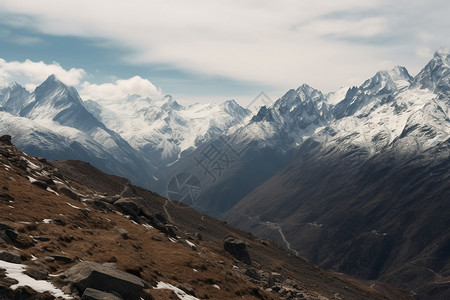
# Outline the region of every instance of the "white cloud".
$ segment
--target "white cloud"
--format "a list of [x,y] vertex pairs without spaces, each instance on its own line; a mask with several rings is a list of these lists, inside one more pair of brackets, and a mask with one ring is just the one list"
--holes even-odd
[[67,85],[76,87],[83,99],[101,100],[118,100],[125,99],[129,96],[134,94],[146,97],[155,98],[160,98],[162,94],[161,90],[155,86],[148,80],[138,76],[127,79],[120,79],[110,83],[92,84],[83,79],[88,75],[83,69],[72,68],[68,70],[65,69],[57,63],[47,64],[43,62],[35,62],[28,60],[21,62],[16,61],[8,62],[0,57],[0,87],[6,86],[12,82],[17,82],[22,85],[31,92],[51,75],[53,74],[61,81]]
[[14,61],[8,62],[0,58],[0,86],[4,86],[11,82],[15,81],[26,86],[28,89],[33,88],[38,84],[42,83],[47,77],[53,74],[64,83],[70,86],[75,86],[80,84],[81,80],[87,73],[82,69],[72,68],[68,70],[65,69],[57,63],[47,64],[41,61],[39,62],[34,62],[30,60],[25,60],[24,62]]
[[86,81],[81,85],[80,96],[85,100],[118,100],[125,99],[134,94],[151,98],[160,98],[162,95],[161,90],[156,87],[149,81],[138,76],[134,76],[133,78],[117,80],[114,83],[92,84]]
[[[33,29],[47,34],[66,35],[106,39],[131,50],[125,61],[138,64],[147,63],[167,64],[177,68],[199,73],[224,76],[239,80],[246,80],[283,88],[295,87],[304,81],[324,90],[355,84],[354,78],[364,79],[376,72],[387,61],[405,65],[414,72],[426,62],[421,51],[416,53],[414,49],[427,48],[435,49],[450,42],[450,19],[448,15],[450,4],[449,0],[401,0],[397,1],[379,0],[362,1],[358,0],[320,0],[312,1],[282,0],[278,1],[258,0],[239,1],[186,0],[134,0],[126,1],[92,0],[64,1],[43,0],[39,1],[19,1],[0,0],[1,22]],[[423,39],[432,35],[434,40]]]

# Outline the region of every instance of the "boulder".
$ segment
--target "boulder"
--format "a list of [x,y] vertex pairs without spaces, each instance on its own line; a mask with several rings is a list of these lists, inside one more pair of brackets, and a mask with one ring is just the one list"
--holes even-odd
[[106,266],[93,262],[86,262],[88,261],[77,264],[64,272],[68,280],[71,281],[80,293],[80,294],[84,293],[87,288],[90,288],[110,293],[114,292],[120,294],[124,299],[131,300],[140,300],[140,295],[144,287],[143,282],[137,277],[133,275],[108,266]]
[[25,272],[25,274],[26,274],[33,278],[37,280],[47,280],[48,278],[48,272],[34,268],[28,266]]
[[8,225],[0,223],[0,230],[9,230],[7,229],[11,230],[15,230],[14,228]]
[[12,263],[19,264],[21,263],[20,254],[16,251],[0,251],[0,260],[1,260]]
[[47,189],[48,185],[46,182],[38,180],[34,181],[33,180],[32,184],[37,186],[43,189]]
[[244,274],[251,278],[255,280],[260,281],[261,279],[260,275],[257,270],[253,268],[249,268],[248,270],[247,268]]
[[51,185],[55,185],[55,182],[50,178],[46,176],[38,176],[36,179],[36,180],[45,182],[46,184]]
[[227,237],[229,238],[226,238],[223,244],[224,249],[231,254],[237,259],[249,265],[251,265],[252,261],[248,252],[247,248],[247,244],[243,241],[232,237]]
[[86,288],[86,289],[83,294],[81,299],[84,300],[122,300],[122,298],[110,293],[105,292],[90,288]]
[[69,188],[65,186],[59,186],[57,189],[58,193],[63,194],[68,197],[74,200],[80,200],[80,196],[78,195]]
[[[113,203],[117,207],[125,214],[135,218],[141,215],[141,205],[137,204],[133,198],[122,198]],[[141,198],[136,198],[139,199]]]
[[18,233],[11,229],[7,229],[4,231],[7,236],[13,241],[15,241],[18,237]]

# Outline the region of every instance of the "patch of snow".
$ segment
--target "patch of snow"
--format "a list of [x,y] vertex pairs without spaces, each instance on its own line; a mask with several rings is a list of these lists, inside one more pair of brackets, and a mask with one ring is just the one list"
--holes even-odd
[[185,240],[188,245],[192,248],[196,248],[196,245],[188,240]]
[[168,237],[169,240],[174,243],[177,243],[177,240],[171,237]]
[[90,209],[86,208],[81,208],[77,206],[71,204],[67,202],[66,202],[70,207],[80,210],[84,209],[90,211]]
[[43,223],[48,224],[52,222],[54,220],[50,219],[43,219]]
[[46,190],[55,194],[59,196],[59,194],[55,191],[49,187],[47,187]]
[[21,264],[15,264],[3,261],[0,260],[0,268],[6,269],[6,276],[13,279],[17,280],[19,282],[16,284],[11,286],[11,289],[15,290],[17,288],[21,286],[28,286],[34,290],[41,293],[49,291],[54,297],[61,297],[65,299],[73,299],[73,298],[63,293],[60,289],[56,288],[53,284],[47,281],[43,280],[37,280],[25,274],[26,266]]
[[216,284],[212,285],[212,287],[213,287],[220,290],[220,287]]
[[23,157],[23,158],[27,163],[28,167],[29,167],[34,170],[37,170],[42,169],[40,167],[32,162],[28,159]]
[[32,177],[28,176],[27,176],[27,177],[31,183],[32,183],[37,181],[38,180]]
[[197,269],[193,269],[194,272],[198,272],[198,270]]
[[191,295],[189,295],[185,292],[178,288],[172,285],[161,281],[162,282],[158,282],[157,286],[153,288],[156,289],[166,289],[171,290],[177,295],[179,299],[184,300],[199,300],[199,298],[197,298]]
[[151,225],[147,224],[142,224],[142,226],[148,229],[152,229],[153,227]]

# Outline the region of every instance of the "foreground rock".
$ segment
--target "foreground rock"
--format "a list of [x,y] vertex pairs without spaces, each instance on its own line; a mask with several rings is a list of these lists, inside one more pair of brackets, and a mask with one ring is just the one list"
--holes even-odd
[[66,271],[65,274],[70,282],[72,282],[81,295],[84,293],[86,289],[90,288],[109,293],[116,293],[122,296],[122,298],[129,300],[140,300],[140,295],[144,287],[143,282],[137,277],[128,273],[119,270],[113,267],[103,265],[93,262],[83,262],[74,266]]
[[0,251],[0,260],[1,260],[12,263],[19,264],[21,263],[21,261],[19,253],[16,251],[10,251],[12,252],[6,251]]
[[251,265],[252,261],[248,252],[246,243],[244,241],[230,237],[229,237],[225,239],[223,246],[225,250],[231,254],[237,259],[249,265]]

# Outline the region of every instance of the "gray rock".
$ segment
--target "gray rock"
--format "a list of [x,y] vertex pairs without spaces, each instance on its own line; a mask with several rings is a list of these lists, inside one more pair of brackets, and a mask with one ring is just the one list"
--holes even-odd
[[49,262],[53,262],[56,260],[54,258],[50,256],[47,256],[43,259],[45,259],[45,261]]
[[17,239],[18,235],[18,233],[13,230],[9,229],[7,229],[6,228],[5,233],[12,241],[15,241]]
[[47,189],[48,185],[47,183],[43,181],[37,180],[38,181],[33,181],[32,184],[37,186],[43,189]]
[[90,288],[86,288],[86,289],[83,294],[81,299],[84,300],[122,300],[122,298],[110,293],[105,292]]
[[12,263],[19,264],[21,263],[20,254],[16,251],[0,251],[0,260],[1,260]]
[[225,250],[231,254],[237,259],[249,265],[251,265],[252,261],[248,252],[246,243],[244,241],[230,237],[229,237],[225,239],[223,246]]
[[257,281],[261,280],[260,274],[259,274],[257,270],[253,268],[249,268],[248,270],[247,268],[244,274],[253,279],[257,280]]
[[33,278],[37,280],[47,280],[48,276],[48,273],[45,271],[44,271],[29,267],[28,266],[24,274],[26,274]]
[[285,280],[284,279],[284,278],[280,273],[272,272],[271,275],[275,283],[279,283]]
[[8,225],[0,223],[0,230],[9,230],[7,229],[11,230],[15,230],[14,228]]
[[49,237],[41,236],[32,236],[32,238],[38,241],[39,241],[43,242],[50,241],[50,238]]
[[114,203],[114,205],[120,209],[124,214],[129,215],[133,217],[138,217],[141,213],[141,208],[134,201],[127,198],[122,198]]
[[65,271],[65,274],[68,280],[72,282],[80,293],[83,293],[88,287],[102,291],[119,293],[124,299],[131,300],[140,300],[140,295],[144,287],[143,282],[137,277],[131,274],[93,262],[82,262]]
[[64,186],[59,186],[57,189],[57,191],[61,194],[63,194],[68,197],[74,200],[80,200],[80,196],[78,195],[69,188]]
[[49,185],[55,185],[55,182],[50,178],[46,176],[39,176],[36,178],[38,181],[42,181]]

